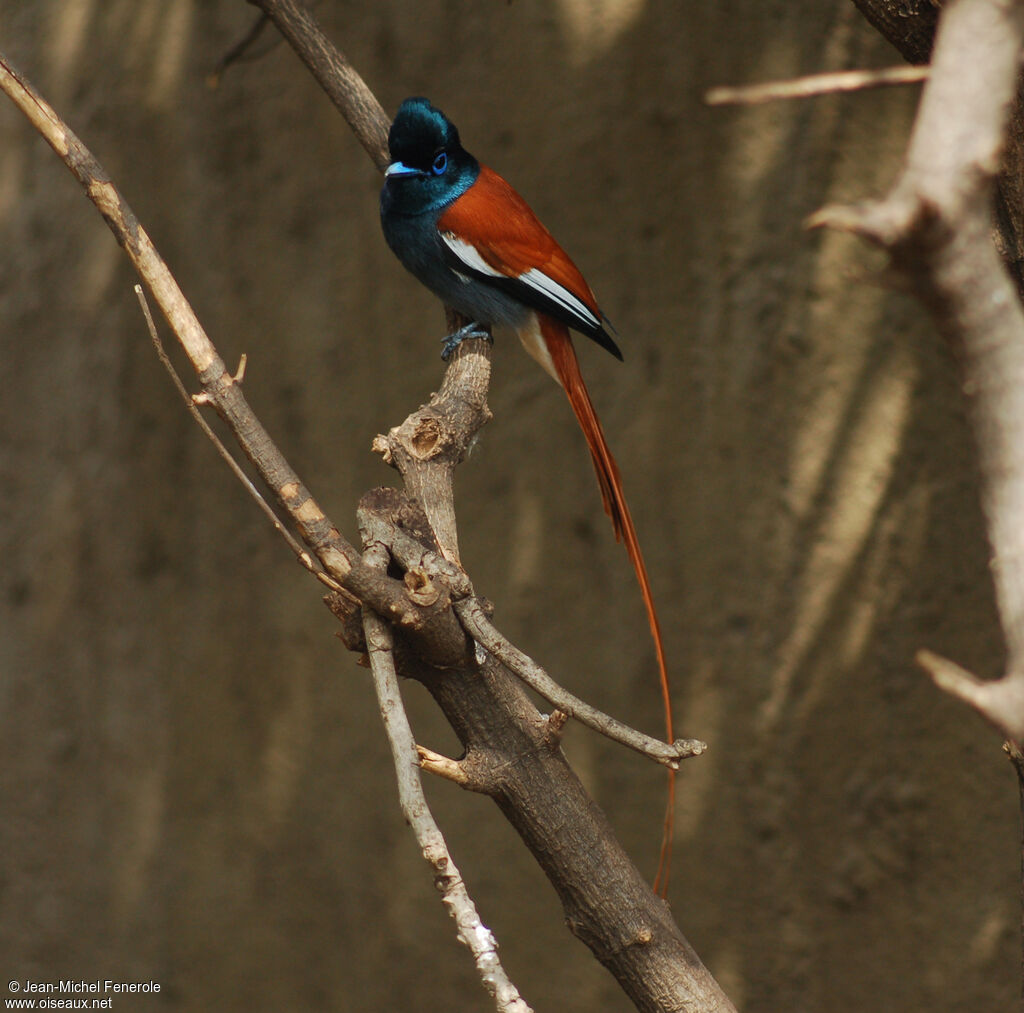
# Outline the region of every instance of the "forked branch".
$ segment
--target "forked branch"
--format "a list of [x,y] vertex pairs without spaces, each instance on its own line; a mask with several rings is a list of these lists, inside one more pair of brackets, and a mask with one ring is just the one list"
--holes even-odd
[[[609,825],[568,766],[558,746],[559,720],[545,721],[511,673],[489,654],[478,661],[443,589],[391,578],[370,566],[329,520],[270,439],[240,392],[240,376],[230,374],[143,229],[105,173],[81,143],[24,80],[0,56],[0,86],[38,128],[82,184],[135,265],[196,370],[206,402],[214,405],[329,575],[394,628],[396,645],[405,648],[403,675],[418,678],[434,694],[467,751],[461,765],[491,794],[541,865],[564,904],[567,923],[610,970],[641,1012],[655,1013],[682,1010],[727,1012],[734,1008],[679,931],[664,903],[654,895],[617,840]],[[379,167],[382,160],[380,117],[366,101],[358,100],[361,135]],[[375,638],[380,629],[370,620],[368,649],[390,654]],[[351,86],[352,71],[340,93],[343,103],[360,90]],[[333,76],[337,61],[327,60],[322,73]],[[296,3],[274,2],[266,7],[297,9]],[[571,846],[566,846],[566,827],[571,827]],[[458,356],[477,355],[467,346]]]
[[817,213],[809,224],[851,230],[884,247],[929,311],[937,327],[958,353],[978,454],[984,508],[993,555],[992,573],[1007,651],[1006,675],[994,682],[982,682],[956,665],[925,652],[919,659],[940,686],[971,705],[1006,736],[1024,742],[1024,313],[991,236],[994,181],[1000,168],[1010,110],[1017,91],[1021,49],[1024,44],[1024,3],[1001,0],[955,0],[943,5],[931,61],[931,74],[923,92],[902,176],[884,199],[858,206],[828,207]]
[[[701,755],[708,747],[700,740],[681,738],[670,744],[628,726],[580,699],[561,686],[537,663],[505,638],[490,621],[467,576],[462,569],[426,547],[415,537],[401,528],[387,512],[396,510],[395,504],[381,502],[375,511],[361,514],[363,536],[382,543],[408,573],[422,573],[428,578],[442,578],[451,590],[454,610],[467,634],[479,645],[560,712],[612,740],[626,746],[671,769],[678,769],[680,760]],[[394,446],[416,428],[406,425],[393,431],[388,438],[378,437],[378,449],[384,449],[380,441],[387,441],[386,456],[392,460]],[[433,412],[431,416],[438,425],[438,438],[453,427]],[[445,483],[420,481],[418,485],[429,490]],[[438,493],[444,502],[450,495],[450,489]],[[440,467],[438,475],[451,477],[448,470]],[[412,455],[407,451],[398,455],[408,462]]]
[[[443,903],[456,923],[460,940],[470,949],[482,984],[495,1000],[497,1013],[533,1013],[507,975],[501,963],[493,934],[482,922],[449,851],[443,835],[430,811],[419,776],[420,759],[412,731],[402,702],[394,660],[394,642],[392,628],[367,608],[363,613],[366,642],[380,712],[393,755],[400,806],[431,869]],[[386,551],[376,548],[368,551],[367,556],[374,568],[384,571],[389,561]]]

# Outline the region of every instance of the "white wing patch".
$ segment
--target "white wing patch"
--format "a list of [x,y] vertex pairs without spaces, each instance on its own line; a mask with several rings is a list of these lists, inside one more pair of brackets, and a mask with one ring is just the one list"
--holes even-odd
[[453,232],[441,232],[442,239],[452,252],[468,267],[480,273],[497,278],[506,277],[487,263],[472,244],[458,238]]
[[538,269],[533,268],[517,276],[506,275],[488,264],[472,244],[458,237],[450,231],[441,232],[442,240],[461,262],[478,273],[495,278],[507,278],[512,277],[538,292],[589,327],[600,326],[601,321],[590,308],[571,292]]
[[519,280],[547,296],[574,316],[579,318],[590,326],[600,326],[600,320],[587,306],[567,289],[562,286],[538,269],[534,268],[519,276]]

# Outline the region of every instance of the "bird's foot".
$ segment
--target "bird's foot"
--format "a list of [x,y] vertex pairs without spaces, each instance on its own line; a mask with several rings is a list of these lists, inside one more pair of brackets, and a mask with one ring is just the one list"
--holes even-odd
[[474,321],[463,326],[456,331],[445,336],[442,340],[442,360],[447,361],[455,350],[463,341],[473,338],[486,340],[493,343],[493,336],[478,323]]

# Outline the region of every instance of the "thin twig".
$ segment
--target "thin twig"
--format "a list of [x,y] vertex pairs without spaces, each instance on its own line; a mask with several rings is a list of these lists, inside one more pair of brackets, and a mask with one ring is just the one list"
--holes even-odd
[[[216,64],[207,77],[207,85],[214,89],[218,87],[225,72],[231,65],[244,60],[255,59],[256,55],[251,52],[252,48],[269,22],[269,18],[265,13],[261,13],[254,21],[243,37],[229,48]],[[263,51],[267,52],[280,42],[280,37],[276,37]]]
[[702,754],[708,748],[704,742],[693,739],[677,739],[671,744],[647,735],[611,717],[576,697],[557,683],[534,661],[509,642],[488,620],[477,597],[454,602],[453,607],[467,633],[527,685],[559,710],[608,738],[628,747],[673,770],[678,770],[680,760]]
[[[508,977],[498,957],[496,939],[480,918],[459,871],[452,860],[443,835],[429,809],[419,774],[421,760],[401,697],[393,656],[393,637],[391,627],[369,609],[364,609],[363,620],[372,673],[381,715],[393,755],[401,809],[434,873],[434,879],[443,903],[456,923],[459,939],[471,950],[483,987],[494,997],[497,1013],[533,1013]],[[381,546],[369,550],[365,558],[383,570],[388,556]]]
[[791,100],[879,87],[919,83],[928,79],[930,67],[914,65],[885,68],[874,70],[853,70],[816,74],[788,80],[744,86],[722,86],[710,89],[705,95],[707,105],[752,105],[778,100]]
[[[169,357],[164,347],[141,285],[135,284],[134,290],[140,303],[150,336],[158,357],[182,398],[185,406],[232,472],[236,476],[278,533],[283,537],[299,562],[323,584],[337,593],[352,597],[342,586],[316,564],[313,557],[283,524],[278,516],[199,411],[195,398],[190,395]],[[241,381],[245,359],[244,355],[234,379],[236,383]]]
[[311,13],[298,0],[248,0],[266,14],[308,67],[329,97],[349,124],[355,135],[381,172],[388,163],[388,131],[391,123],[376,97],[345,57],[319,29]]
[[467,634],[502,663],[528,686],[559,710],[610,739],[628,747],[673,770],[678,769],[680,760],[701,754],[708,748],[704,742],[692,739],[681,739],[668,743],[639,731],[606,714],[575,696],[552,679],[540,665],[509,642],[489,621],[468,577],[462,569],[425,546],[387,518],[376,513],[361,518],[364,534],[386,546],[407,571],[421,570],[432,576],[443,578],[448,583],[452,593],[454,610]]

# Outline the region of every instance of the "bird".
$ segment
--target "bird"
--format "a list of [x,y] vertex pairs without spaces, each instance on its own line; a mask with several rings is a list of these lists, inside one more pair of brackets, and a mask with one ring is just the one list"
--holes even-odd
[[[675,741],[671,701],[663,639],[648,574],[617,466],[581,373],[570,330],[586,335],[621,361],[623,354],[608,330],[612,328],[581,272],[510,183],[463,148],[456,125],[425,97],[410,97],[401,103],[388,134],[389,158],[380,200],[381,225],[387,244],[407,270],[446,304],[471,322],[445,338],[442,355],[446,360],[462,340],[472,337],[491,338],[486,328],[501,324],[514,330],[528,353],[562,386],[587,442],[599,483],[604,509],[612,521],[616,539],[625,543],[643,598],[658,664],[667,742]],[[668,882],[674,803],[674,770],[670,770],[661,853],[654,889],[664,895]]]

